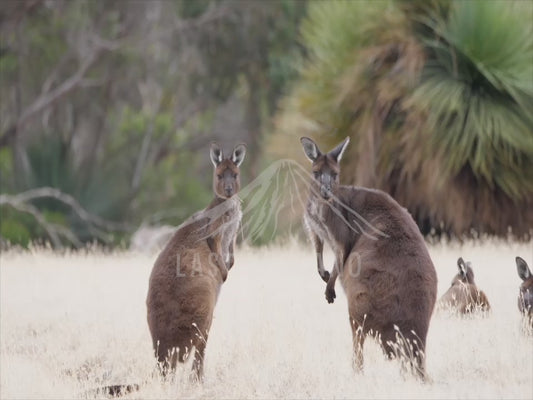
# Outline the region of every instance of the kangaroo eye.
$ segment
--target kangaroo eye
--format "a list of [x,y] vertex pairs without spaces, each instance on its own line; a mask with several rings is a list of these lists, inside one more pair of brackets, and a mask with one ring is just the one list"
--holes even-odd
[[233,177],[235,180],[238,176],[238,174],[236,173],[235,174],[234,172]]
[[338,175],[335,173],[333,173],[332,176],[333,179],[336,179]]
[[217,177],[218,179],[222,179],[222,175],[218,174]]
[[318,171],[314,171],[313,173],[315,178],[319,178],[320,176],[320,172]]

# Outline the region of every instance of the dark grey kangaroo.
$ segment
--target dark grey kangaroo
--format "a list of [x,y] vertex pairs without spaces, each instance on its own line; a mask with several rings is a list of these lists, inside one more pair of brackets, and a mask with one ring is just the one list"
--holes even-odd
[[195,347],[193,369],[198,380],[202,380],[204,354],[214,309],[221,286],[234,262],[233,251],[235,239],[242,215],[239,199],[236,195],[240,188],[239,168],[245,156],[245,145],[236,146],[230,158],[224,158],[222,151],[217,144],[212,143],[210,153],[210,157],[214,167],[213,182],[214,198],[207,208],[195,214],[181,225],[155,262],[150,278],[147,300],[147,318],[152,337],[154,350],[164,373],[174,369],[178,361],[184,362]]
[[472,268],[471,262],[465,262],[461,257],[457,260],[458,272],[453,279],[450,287],[440,299],[439,304],[441,308],[446,309],[454,310],[460,314],[465,314],[479,312],[490,311],[490,304],[486,295],[483,291],[478,288],[474,280],[474,272]]
[[[363,344],[367,334],[372,333],[379,337],[384,351],[391,357],[399,354],[423,379],[425,375],[425,347],[427,333],[437,294],[437,276],[422,236],[410,214],[385,192],[361,187],[339,185],[340,161],[349,141],[349,137],[328,153],[323,154],[313,140],[303,137],[301,141],[305,153],[311,162],[313,175],[304,220],[316,250],[318,271],[323,280],[327,282],[326,298],[331,304],[335,298],[335,282],[339,275],[347,297],[350,323],[352,328],[356,370],[361,370],[363,366]],[[324,267],[322,254],[325,241],[332,249],[335,256],[335,264],[330,274]]]
[[522,281],[519,289],[518,304],[519,310],[523,316],[525,324],[531,333],[533,333],[533,274],[530,270],[526,261],[520,257],[516,256],[515,260],[517,268],[517,272]]

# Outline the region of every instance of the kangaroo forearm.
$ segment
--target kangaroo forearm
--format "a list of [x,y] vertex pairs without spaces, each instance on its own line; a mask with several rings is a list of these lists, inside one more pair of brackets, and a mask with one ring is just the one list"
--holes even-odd
[[317,253],[317,268],[318,272],[322,279],[326,282],[328,281],[330,276],[329,272],[325,269],[323,261],[323,254],[321,253]]
[[325,269],[323,259],[323,242],[317,235],[313,234],[312,235],[312,240],[315,246],[317,265],[317,270],[321,278],[326,282],[328,281],[329,277],[329,272]]
[[227,262],[226,266],[229,271],[232,267],[234,263],[234,251],[235,237],[231,242],[228,251],[228,255]]
[[338,268],[335,266],[330,275],[329,279],[327,283],[327,288],[329,288],[332,290],[334,290],[335,285],[339,272],[338,273]]
[[339,270],[339,268],[335,265],[328,279],[325,293],[326,299],[329,303],[333,303],[335,298],[336,298],[335,287],[336,280],[338,276]]
[[344,267],[345,261],[344,253],[341,251],[337,251],[339,250],[335,251],[335,261],[334,265],[333,270],[337,271],[337,274],[342,271]]

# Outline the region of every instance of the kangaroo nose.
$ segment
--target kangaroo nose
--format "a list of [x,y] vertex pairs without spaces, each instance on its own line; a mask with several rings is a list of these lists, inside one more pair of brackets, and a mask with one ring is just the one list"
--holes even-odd
[[230,187],[226,187],[225,189],[225,193],[228,197],[232,195],[233,189]]

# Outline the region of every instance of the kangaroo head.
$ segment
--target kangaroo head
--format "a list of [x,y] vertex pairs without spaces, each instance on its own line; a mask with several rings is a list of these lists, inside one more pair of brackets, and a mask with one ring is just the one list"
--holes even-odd
[[220,198],[227,199],[239,192],[240,188],[240,166],[244,159],[246,148],[244,144],[240,144],[235,147],[230,158],[225,158],[222,150],[217,143],[213,142],[210,148],[210,157],[214,167],[213,187],[215,195]]
[[473,270],[471,266],[471,262],[466,262],[460,257],[457,261],[459,271],[457,275],[453,278],[452,282],[452,286],[460,282],[464,284],[470,283],[468,284],[474,284],[474,274]]
[[521,285],[519,291],[519,308],[521,312],[526,313],[533,313],[533,275],[528,266],[525,260],[520,257],[516,257],[515,261],[516,261],[518,275],[523,281]]
[[349,142],[349,136],[333,149],[327,153],[323,154],[319,149],[315,142],[311,139],[303,136],[300,140],[307,158],[312,162],[312,172],[314,176],[314,183],[320,194],[323,199],[328,200],[336,191],[339,184],[340,161],[345,150]]

